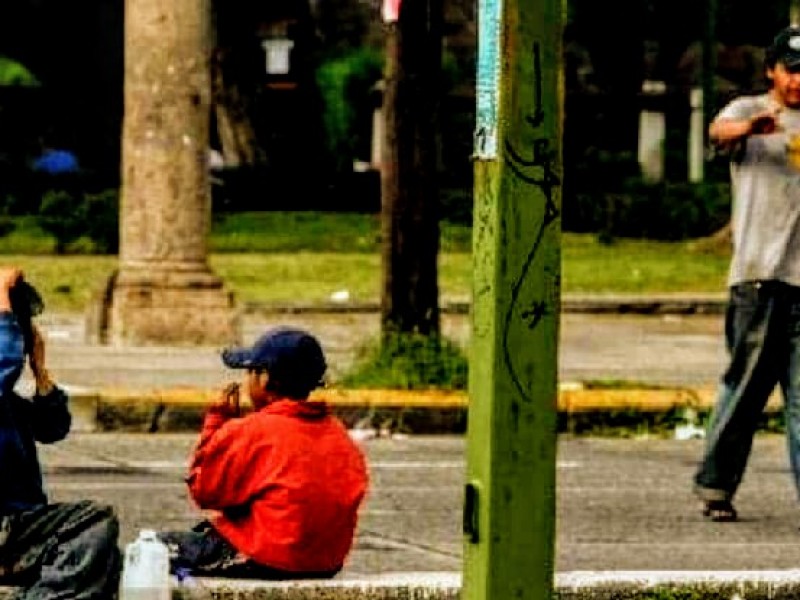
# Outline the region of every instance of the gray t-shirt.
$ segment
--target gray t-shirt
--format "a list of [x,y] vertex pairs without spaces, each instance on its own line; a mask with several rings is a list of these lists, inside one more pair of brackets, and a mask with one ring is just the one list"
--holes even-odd
[[[731,163],[731,175],[733,202],[732,220],[733,254],[728,277],[729,285],[758,280],[776,280],[800,287],[800,110],[782,108],[778,114],[778,130],[773,134],[748,136],[740,152],[736,152]],[[768,94],[743,96],[732,101],[719,112],[716,118],[743,119],[763,111],[775,104]]]

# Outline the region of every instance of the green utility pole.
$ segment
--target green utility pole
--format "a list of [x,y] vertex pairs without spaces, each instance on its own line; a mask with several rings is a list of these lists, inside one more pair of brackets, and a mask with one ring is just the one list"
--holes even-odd
[[473,237],[473,304],[470,367],[470,400],[464,520],[465,549],[463,598],[470,600],[546,599],[552,596],[554,555],[557,365],[560,300],[560,227],[563,87],[562,80],[562,32],[564,16],[562,0],[479,0],[478,70],[476,88],[475,175]]

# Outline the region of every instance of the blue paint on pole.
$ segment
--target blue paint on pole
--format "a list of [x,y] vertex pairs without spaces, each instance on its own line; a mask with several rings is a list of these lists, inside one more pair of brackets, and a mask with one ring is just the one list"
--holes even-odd
[[498,98],[499,94],[500,60],[500,28],[502,13],[502,0],[479,0],[477,77],[476,82],[476,104],[475,157],[479,159],[497,159]]

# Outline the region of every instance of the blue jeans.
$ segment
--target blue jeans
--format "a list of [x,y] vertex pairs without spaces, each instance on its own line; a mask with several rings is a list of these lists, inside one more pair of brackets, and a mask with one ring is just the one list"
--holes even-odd
[[800,287],[769,281],[740,284],[731,288],[725,324],[725,333],[729,362],[722,378],[716,405],[707,432],[705,453],[694,478],[696,494],[703,500],[731,500],[741,482],[751,450],[756,427],[771,393],[778,383],[783,393],[788,449],[795,484],[800,496]]
[[240,553],[214,529],[209,521],[201,521],[190,531],[171,531],[159,533],[159,538],[170,548],[170,571],[181,578],[188,575],[207,577],[219,577],[241,579],[286,580],[299,579],[328,579],[334,577],[342,568],[323,572],[290,572],[260,564]]

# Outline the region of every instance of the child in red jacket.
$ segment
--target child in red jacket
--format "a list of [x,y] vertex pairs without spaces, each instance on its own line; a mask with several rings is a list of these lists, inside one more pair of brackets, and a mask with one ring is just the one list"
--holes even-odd
[[311,391],[320,385],[327,365],[318,340],[300,329],[281,328],[268,331],[250,348],[226,350],[221,358],[228,367],[246,370],[245,384],[255,412],[240,416],[238,384],[228,385],[206,414],[187,480],[191,496],[200,508],[213,511],[214,517],[189,532],[167,532],[159,536],[171,547],[173,572],[199,575],[272,579],[327,578],[338,574],[353,543],[359,508],[367,490],[368,478],[364,455],[324,402],[307,400]]

